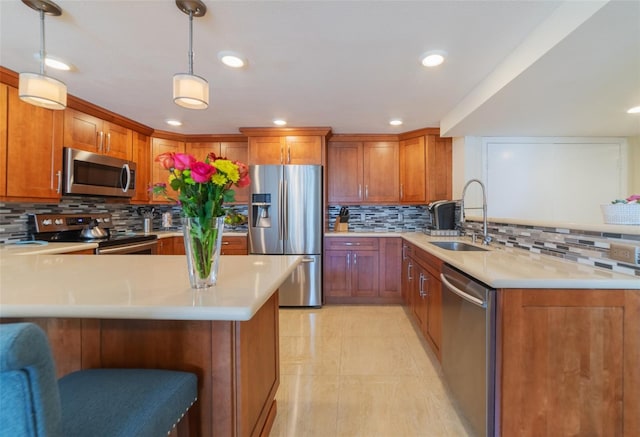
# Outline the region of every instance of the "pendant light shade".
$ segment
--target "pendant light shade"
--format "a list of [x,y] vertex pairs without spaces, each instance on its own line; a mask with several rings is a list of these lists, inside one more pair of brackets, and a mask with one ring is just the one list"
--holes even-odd
[[173,101],[180,106],[190,109],[207,109],[209,104],[209,83],[203,78],[193,74],[193,16],[200,17],[205,15],[206,11],[206,7],[201,0],[176,0],[176,5],[181,11],[189,16],[189,66],[188,73],[180,73],[173,76]]
[[209,85],[206,80],[198,76],[191,74],[182,73],[173,75],[173,97],[176,104],[189,109],[207,109],[209,102]]
[[24,102],[54,110],[61,110],[65,109],[67,102],[67,88],[64,83],[56,79],[36,73],[20,73],[19,78],[19,96]]
[[64,83],[56,79],[46,76],[45,71],[45,60],[46,56],[45,45],[44,18],[45,14],[50,15],[59,16],[62,12],[61,8],[50,0],[22,0],[26,5],[40,13],[40,34],[41,38],[40,45],[40,73],[19,73],[19,96],[21,100],[33,105],[55,110],[62,110],[66,108],[67,100],[67,88]]

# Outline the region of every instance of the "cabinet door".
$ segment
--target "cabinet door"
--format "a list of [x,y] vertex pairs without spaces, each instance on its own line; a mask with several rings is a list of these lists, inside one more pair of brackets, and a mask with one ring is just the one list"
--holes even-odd
[[410,307],[410,292],[412,285],[413,280],[414,268],[413,262],[410,257],[411,247],[407,242],[403,242],[402,247],[402,269],[401,288],[401,292],[404,306]]
[[427,320],[428,314],[427,299],[425,289],[425,283],[429,274],[418,264],[415,264],[415,280],[413,285],[411,306],[412,312],[422,332],[426,337]]
[[350,265],[351,255],[350,251],[342,251],[326,250],[324,258],[324,283],[323,285],[324,295],[330,297],[343,297],[351,295],[351,269]]
[[[7,130],[8,92],[8,86],[5,84],[0,84],[0,169],[6,169],[7,149]],[[0,197],[6,196],[6,171],[4,175],[0,175]]]
[[[237,161],[247,164],[248,162],[248,142],[220,142],[220,155],[230,160]],[[249,187],[241,188],[234,187],[235,195],[235,203],[246,204],[249,200]]]
[[221,255],[248,255],[247,237],[237,236],[223,236],[222,242]]
[[427,202],[452,198],[452,142],[451,138],[441,138],[430,134],[427,138],[427,143],[426,147],[427,151]]
[[189,142],[185,144],[186,153],[194,156],[197,160],[201,161],[205,160],[209,153],[213,152],[217,156],[221,156],[220,143],[218,142]]
[[429,342],[435,350],[436,355],[440,358],[441,343],[442,337],[442,288],[441,281],[430,273],[426,273],[427,279],[424,286],[427,296],[427,308],[426,331],[426,335]]
[[[152,138],[151,171],[151,184],[160,183],[167,183],[169,174],[167,170],[162,167],[159,163],[155,162],[155,158],[159,155],[167,152],[180,153],[184,153],[185,146],[183,142],[158,138]],[[156,203],[168,203],[168,201],[161,196],[152,195],[152,201]],[[177,193],[169,187],[168,188],[167,192],[170,197],[177,199]]]
[[323,165],[322,140],[320,136],[287,136],[285,140],[286,147],[285,154],[285,163],[293,165]]
[[251,137],[249,140],[249,155],[248,164],[259,165],[278,165],[284,163],[284,157],[285,141],[284,137],[273,136],[271,137]]
[[24,102],[19,99],[17,88],[8,87],[6,181],[6,194],[10,197],[30,197],[44,199],[59,199],[62,180],[62,135],[63,115],[62,111],[56,111],[38,107]]
[[380,255],[379,278],[379,296],[386,298],[394,298],[401,302],[401,286],[402,262],[401,258],[402,246],[402,240],[399,238],[390,238],[384,237],[379,239]]
[[173,248],[172,253],[172,254],[177,255],[185,255],[186,251],[184,243],[184,237],[173,237],[172,248]]
[[108,155],[122,159],[131,160],[132,155],[133,135],[131,130],[116,124],[110,123],[105,121],[103,124],[103,130],[104,140],[102,152]]
[[96,153],[101,153],[100,145],[104,143],[103,120],[98,118],[78,111],[73,109],[68,108],[64,110],[64,146]]
[[351,296],[377,296],[379,289],[379,279],[378,275],[379,259],[379,253],[376,251],[359,251],[351,251]]
[[149,190],[151,183],[150,166],[151,168],[151,149],[150,140],[148,136],[135,132],[133,135],[133,150],[132,159],[136,164],[136,195],[131,199],[133,203],[147,203],[150,198]]
[[365,142],[363,145],[363,169],[364,203],[399,202],[399,181],[398,154],[398,142]]
[[336,142],[330,144],[328,148],[327,167],[328,203],[360,203],[363,199],[363,188],[362,184],[363,170],[363,146],[361,142]]
[[173,246],[174,238],[172,237],[166,237],[168,238],[164,238],[158,239],[157,248],[157,254],[160,255],[173,255]]
[[424,136],[413,138],[399,142],[399,159],[400,165],[399,169],[400,179],[400,201],[403,203],[420,203],[424,204],[426,200],[426,152]]

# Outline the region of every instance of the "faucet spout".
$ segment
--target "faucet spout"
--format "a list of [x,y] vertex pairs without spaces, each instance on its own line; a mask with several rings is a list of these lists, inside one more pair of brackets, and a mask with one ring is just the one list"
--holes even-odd
[[480,185],[482,192],[482,201],[483,223],[483,245],[487,245],[491,242],[492,238],[488,235],[487,216],[487,209],[486,192],[484,184],[478,179],[470,179],[464,186],[462,193],[462,198],[460,202],[461,206],[460,217],[460,222],[461,224],[465,222],[465,210],[464,201],[467,188],[473,183],[477,183]]

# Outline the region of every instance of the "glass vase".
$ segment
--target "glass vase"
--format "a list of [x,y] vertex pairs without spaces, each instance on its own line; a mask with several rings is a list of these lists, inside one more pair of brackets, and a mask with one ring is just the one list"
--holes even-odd
[[224,216],[220,217],[210,217],[206,218],[192,217],[187,217],[183,218],[183,229],[185,248],[191,288],[196,289],[203,289],[211,287],[215,285],[217,280],[219,260],[221,248],[224,223]]

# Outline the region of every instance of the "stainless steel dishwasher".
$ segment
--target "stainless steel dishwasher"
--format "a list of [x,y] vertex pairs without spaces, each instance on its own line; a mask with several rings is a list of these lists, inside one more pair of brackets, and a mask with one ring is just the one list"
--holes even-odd
[[477,436],[494,436],[495,362],[495,290],[452,267],[445,264],[442,269],[442,368],[447,383],[462,413]]

